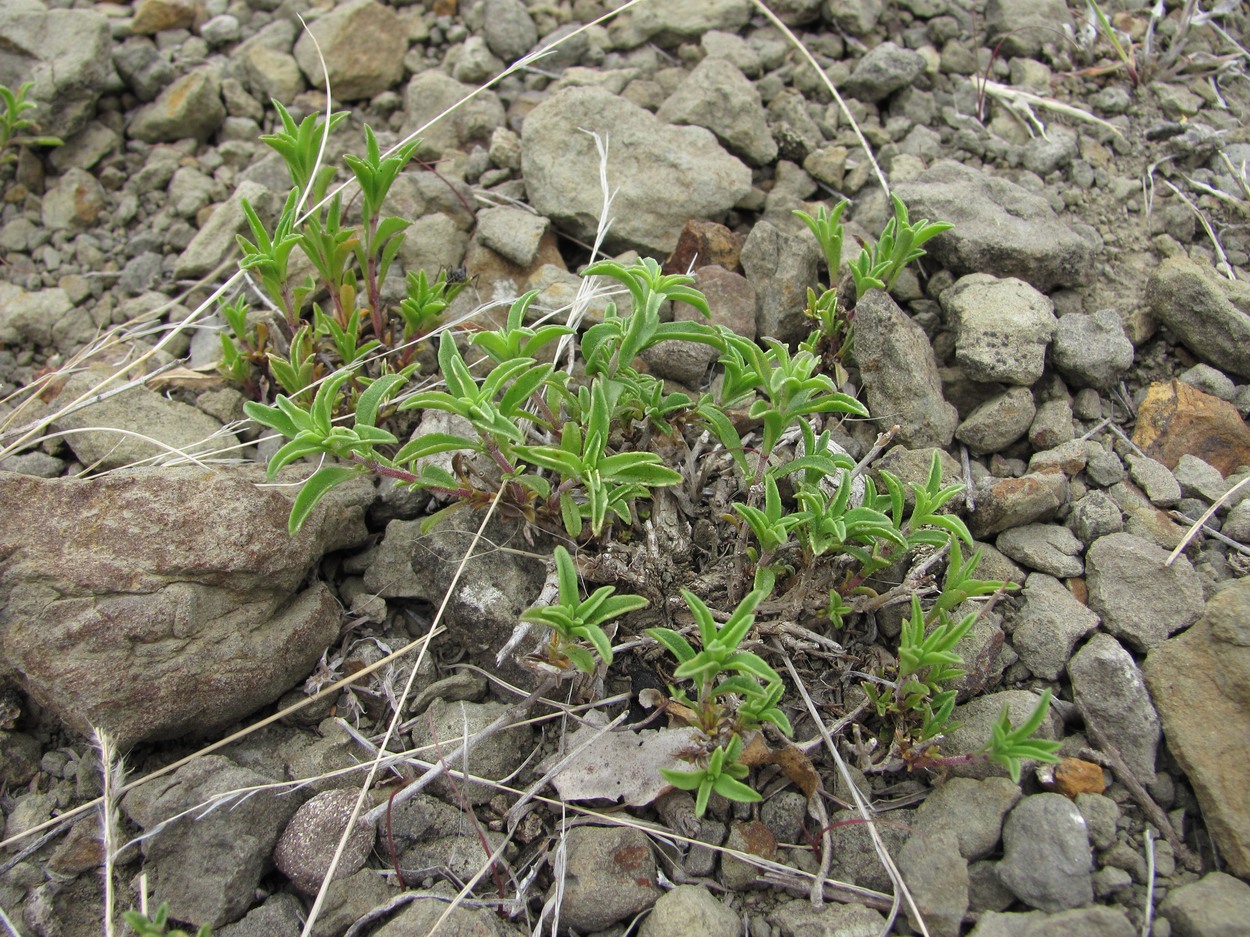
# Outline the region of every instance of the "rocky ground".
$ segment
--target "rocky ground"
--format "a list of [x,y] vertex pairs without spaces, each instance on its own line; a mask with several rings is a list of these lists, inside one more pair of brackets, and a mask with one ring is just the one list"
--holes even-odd
[[[581,33],[611,5],[595,1],[163,0],[107,3],[8,0],[0,8],[0,82],[33,81],[41,130],[66,140],[58,149],[21,148],[0,174],[0,446],[0,672],[3,676],[1,907],[13,934],[96,935],[104,905],[98,798],[103,784],[89,729],[104,726],[127,757],[125,782],[175,768],[119,798],[117,862],[118,908],[167,900],[174,919],[230,936],[299,934],[405,681],[414,681],[397,746],[442,746],[507,714],[525,672],[492,661],[548,574],[515,523],[491,521],[486,543],[450,592],[442,634],[421,644],[481,518],[419,532],[429,498],[365,481],[339,490],[294,539],[286,535],[289,489],[256,487],[270,445],[242,420],[243,393],[213,373],[219,346],[207,298],[230,274],[243,197],[273,213],[289,187],[281,162],[258,138],[276,126],[275,97],[299,118],[326,106],[315,47],[297,13],[320,43],[344,123],[329,156],[358,151],[366,122],[389,143],[421,126],[539,45],[567,37],[549,56],[497,83],[424,132],[426,147],[392,192],[393,209],[414,223],[387,290],[402,295],[402,270],[464,268],[472,283],[451,313],[537,289],[544,309],[570,301],[604,207],[594,131],[607,143],[613,219],[604,248],[667,259],[688,221],[706,222],[699,281],[718,319],[745,334],[803,339],[802,296],[821,273],[816,245],[790,211],[847,196],[854,236],[880,232],[889,206],[865,144],[913,216],[954,222],[915,271],[858,306],[852,384],[877,421],[840,426],[837,439],[857,458],[893,423],[899,435],[877,465],[918,482],[939,450],[948,476],[971,482],[960,510],[986,553],[984,573],[1023,587],[983,617],[960,650],[971,665],[944,754],[976,751],[1003,705],[1026,714],[1045,687],[1057,698],[1042,734],[1063,741],[1060,768],[1028,770],[1019,785],[984,761],[930,773],[883,770],[873,738],[847,729],[837,741],[849,771],[839,774],[796,695],[785,703],[822,777],[833,822],[825,904],[808,899],[823,836],[791,783],[761,770],[762,806],[717,804],[700,822],[688,794],[638,795],[635,780],[655,775],[598,736],[590,763],[518,812],[515,793],[542,777],[556,748],[598,730],[549,707],[472,749],[469,772],[505,785],[459,782],[400,798],[411,767],[377,777],[308,933],[430,934],[464,882],[481,875],[439,933],[752,934],[1119,935],[1234,935],[1250,915],[1250,585],[1250,488],[1233,488],[1250,475],[1250,182],[1244,9],[1173,4],[1156,25],[1145,2],[1103,4],[1138,55],[1131,75],[1077,5],[1054,0],[782,0],[772,3],[846,99],[844,112],[782,32],[748,0],[647,1]],[[855,707],[855,670],[889,660],[900,621],[882,613],[870,629],[786,646],[830,724]],[[655,674],[656,658],[637,645],[610,672],[602,694],[609,719]],[[663,352],[646,361],[654,373],[698,389],[711,362]],[[638,805],[626,810],[582,786],[592,769],[624,777]],[[881,814],[872,827],[855,821],[851,780]],[[891,854],[912,901],[891,910],[897,884],[871,839]],[[1192,521],[1219,502],[1205,529],[1171,561]],[[150,439],[214,463],[176,465]]]

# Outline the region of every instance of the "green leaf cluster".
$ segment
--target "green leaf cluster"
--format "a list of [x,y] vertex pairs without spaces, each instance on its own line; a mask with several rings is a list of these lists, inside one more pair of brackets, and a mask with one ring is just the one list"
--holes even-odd
[[552,632],[547,647],[547,661],[553,666],[564,668],[570,664],[584,673],[592,673],[596,666],[595,656],[584,645],[588,643],[606,666],[613,661],[611,646],[602,626],[613,619],[647,606],[647,600],[639,596],[617,596],[613,586],[602,586],[584,600],[580,600],[576,568],[571,556],[561,544],[554,551],[558,585],[558,605],[531,607],[520,616],[523,621],[547,626]]
[[749,769],[738,761],[742,748],[742,736],[769,722],[786,735],[793,733],[789,719],[779,707],[785,686],[776,671],[761,657],[740,647],[755,623],[755,610],[773,591],[775,580],[771,570],[760,568],[752,591],[740,601],[725,623],[719,627],[709,606],[692,591],[682,590],[683,597],[695,620],[701,645],[697,651],[681,633],[667,628],[649,628],[646,633],[671,653],[678,663],[673,678],[694,683],[694,698],[677,689],[670,689],[673,698],[693,713],[692,722],[708,741],[709,751],[696,756],[696,765],[691,771],[663,770],[664,778],[680,789],[697,791],[696,812],[701,817],[713,790],[733,800],[756,802],[761,797],[741,781]]
[[65,141],[53,136],[30,136],[23,132],[35,126],[34,122],[21,115],[38,107],[35,102],[26,100],[27,93],[34,87],[34,82],[26,82],[19,87],[16,93],[5,85],[0,84],[0,144],[0,165],[15,161],[17,156],[6,151],[14,145],[55,147],[63,145]]
[[[179,929],[170,929],[168,920],[169,907],[167,902],[163,902],[150,917],[133,910],[123,912],[124,921],[137,937],[192,937],[186,931]],[[205,923],[195,933],[195,937],[211,937],[211,927]]]

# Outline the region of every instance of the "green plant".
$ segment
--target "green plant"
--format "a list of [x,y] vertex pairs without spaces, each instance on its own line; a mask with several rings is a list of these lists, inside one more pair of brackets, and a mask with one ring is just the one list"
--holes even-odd
[[[702,494],[670,454],[706,429],[731,454],[738,477],[724,516],[736,522],[739,541],[724,624],[699,593],[681,589],[696,625],[697,643],[671,628],[652,628],[646,633],[676,658],[668,712],[698,730],[688,770],[672,769],[664,775],[674,786],[694,791],[700,813],[713,792],[741,801],[755,801],[746,754],[767,724],[788,735],[784,681],[747,643],[765,601],[798,617],[828,596],[823,612],[836,627],[846,627],[874,603],[912,602],[893,673],[883,671],[869,688],[882,729],[916,765],[951,726],[955,681],[963,669],[955,647],[976,616],[951,617],[959,603],[1004,587],[973,578],[979,556],[964,560],[961,545],[973,542],[964,523],[944,510],[961,486],[943,484],[936,456],[925,483],[913,486],[910,512],[901,482],[885,471],[874,480],[831,444],[828,420],[869,412],[831,377],[819,336],[795,351],[772,339],[760,344],[705,322],[663,322],[663,304],[677,300],[709,314],[707,300],[683,274],[665,274],[655,260],[595,262],[583,274],[617,279],[633,300],[627,315],[610,303],[602,320],[578,336],[567,325],[527,325],[537,294],[518,297],[501,326],[458,337],[439,323],[462,284],[411,272],[399,309],[383,314],[376,285],[396,255],[406,224],[381,215],[385,193],[416,147],[384,159],[373,133],[366,129],[366,157],[346,160],[362,189],[361,226],[350,224],[337,197],[301,222],[293,192],[271,233],[250,210],[244,260],[281,312],[289,333],[282,354],[238,300],[222,309],[230,331],[224,369],[238,380],[281,387],[272,405],[249,401],[247,414],[288,439],[269,462],[269,475],[309,455],[325,460],[308,476],[293,505],[289,525],[294,534],[327,491],[365,473],[440,494],[449,504],[423,521],[427,529],[450,511],[495,504],[501,514],[593,548],[614,534],[636,542],[656,490],[673,488],[678,502]],[[606,584],[580,599],[576,564],[563,545],[554,550],[558,600],[526,610],[522,620],[551,629],[533,663],[555,676],[613,663],[605,623],[647,604]],[[924,254],[921,245],[950,225],[912,221],[897,199],[894,216],[875,245],[862,250],[851,272],[858,291],[892,285],[905,264]],[[638,368],[638,357],[648,349],[667,340],[695,341],[715,348],[724,375],[719,388],[693,398]],[[326,181],[309,156],[325,125],[289,121],[275,138],[297,185],[324,190]],[[946,554],[941,589],[905,579],[896,594],[873,592],[874,575],[908,557],[925,567]],[[820,242],[835,281],[842,254],[844,204],[804,217]],[[1031,737],[1036,728],[1003,726],[985,755],[1003,760],[1042,751]],[[851,322],[838,311],[835,291],[827,290],[813,301],[826,339],[841,335],[843,353],[849,348]],[[436,350],[441,386],[416,383],[412,345],[440,331]],[[580,370],[541,362],[538,356],[560,339],[571,339]],[[289,255],[296,246],[308,256],[321,282],[291,285]],[[436,411],[453,420],[445,429],[412,435],[410,414]],[[738,429],[742,413],[759,434],[748,451]],[[309,323],[305,307],[319,289],[329,296],[329,307],[313,304]],[[734,580],[753,583],[747,596],[735,595]],[[798,436],[802,450],[792,455],[782,443]],[[470,365],[466,348],[485,356]]]
[[730,799],[755,803],[761,796],[741,781],[748,773],[748,767],[739,762],[745,734],[757,731],[768,722],[787,735],[793,732],[788,718],[777,705],[785,689],[779,675],[761,657],[740,647],[754,624],[756,608],[773,592],[774,576],[766,567],[758,570],[752,591],[740,601],[724,625],[718,626],[709,607],[694,593],[683,589],[682,595],[695,620],[701,647],[697,651],[681,633],[667,628],[649,628],[646,633],[678,659],[673,679],[693,681],[695,693],[693,700],[683,691],[670,687],[672,698],[686,714],[687,721],[699,730],[703,744],[691,757],[696,767],[689,771],[663,769],[664,778],[680,789],[697,790],[696,812],[701,817],[713,790]]
[[1004,706],[999,718],[992,727],[992,738],[983,751],[989,759],[1007,768],[1013,782],[1019,783],[1022,759],[1031,759],[1054,764],[1060,760],[1055,754],[1061,746],[1061,742],[1034,738],[1034,734],[1040,727],[1049,709],[1052,694],[1048,688],[1043,693],[1033,711],[1021,726],[1012,728],[1008,707]]
[[13,145],[54,147],[63,145],[64,141],[54,136],[29,136],[23,132],[36,126],[34,122],[21,116],[25,113],[37,107],[37,103],[26,100],[26,96],[33,86],[33,82],[26,82],[20,86],[16,93],[4,85],[0,85],[0,104],[4,105],[0,113],[0,165],[15,161],[17,156],[6,151]]
[[[814,217],[801,209],[794,212],[811,230],[822,250],[829,273],[829,286],[818,291],[808,289],[805,314],[816,322],[817,328],[803,345],[806,350],[825,355],[840,369],[842,359],[852,350],[853,310],[841,308],[838,287],[843,252],[844,230],[841,219],[850,202],[844,199],[831,211],[822,204]],[[907,208],[897,196],[890,195],[895,214],[887,223],[880,237],[870,248],[865,246],[848,266],[854,285],[856,302],[870,289],[892,289],[905,266],[925,255],[921,245],[954,226],[946,222],[910,221]],[[838,370],[839,384],[844,380],[844,372]]]
[[588,642],[606,666],[613,662],[612,646],[601,627],[612,619],[647,606],[647,600],[639,596],[616,596],[614,586],[602,586],[584,600],[579,601],[578,579],[574,562],[564,546],[557,545],[554,552],[558,583],[558,604],[531,608],[521,614],[522,621],[548,626],[551,633],[545,647],[545,663],[560,670],[566,670],[570,665],[587,674],[592,673],[596,666],[594,655],[583,645]]
[[[170,929],[168,923],[169,907],[167,902],[162,902],[153,915],[149,916],[138,911],[123,911],[123,919],[138,937],[192,937],[189,933],[180,929]],[[212,928],[208,925],[202,925],[195,933],[195,937],[210,937]]]

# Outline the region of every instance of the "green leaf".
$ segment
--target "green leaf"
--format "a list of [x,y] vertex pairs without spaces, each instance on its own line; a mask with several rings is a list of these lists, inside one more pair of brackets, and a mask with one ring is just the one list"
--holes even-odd
[[355,427],[376,425],[377,412],[383,400],[399,385],[403,384],[406,379],[402,375],[391,374],[380,377],[371,382],[368,388],[358,398],[355,410]]
[[345,482],[360,473],[358,468],[344,466],[325,466],[313,474],[305,483],[293,503],[288,525],[290,535],[296,535],[317,503],[334,487]]
[[726,773],[720,775],[713,783],[713,790],[730,800],[747,803],[754,803],[762,800],[762,795]]
[[695,658],[695,650],[681,634],[665,628],[648,628],[645,633],[667,649],[677,659],[680,665]]
[[475,450],[480,448],[480,444],[468,438],[453,434],[443,433],[425,433],[403,446],[395,455],[393,461],[397,463],[409,462],[442,452],[466,449]]

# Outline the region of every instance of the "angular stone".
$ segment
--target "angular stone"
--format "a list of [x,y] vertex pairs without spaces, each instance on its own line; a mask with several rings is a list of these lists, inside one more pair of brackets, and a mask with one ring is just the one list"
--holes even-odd
[[958,418],[955,408],[944,400],[936,362],[931,345],[920,326],[902,311],[888,294],[879,290],[870,290],[856,305],[856,359],[860,367],[870,413],[883,430],[893,424],[901,426],[897,440],[910,448],[930,446],[947,447],[953,437]]
[[1155,779],[1155,761],[1161,733],[1159,717],[1153,706],[1141,672],[1132,657],[1110,634],[1096,634],[1068,663],[1068,674],[1073,686],[1074,697],[1087,719],[1113,741],[1136,780],[1143,784],[1152,784]]
[[933,239],[925,246],[937,262],[957,275],[979,273],[1020,278],[1044,294],[1059,286],[1076,286],[1086,281],[1096,268],[1095,260],[1102,252],[1101,242],[1092,229],[1079,232],[1058,219],[1044,198],[1006,180],[956,162],[942,160],[913,180],[898,185],[894,191],[908,205],[912,219],[926,218],[953,223],[955,228]]
[[595,131],[607,145],[607,175],[616,192],[613,208],[614,223],[606,238],[610,250],[633,247],[666,255],[674,248],[680,231],[690,218],[714,218],[730,209],[751,190],[751,175],[748,167],[721,149],[710,132],[700,127],[680,127],[664,124],[648,111],[598,89],[572,87],[553,93],[526,117],[522,133],[522,161],[528,195],[534,208],[577,237],[593,240],[603,208],[603,196],[599,187],[600,155],[591,134],[569,131],[570,127]]
[[219,70],[213,66],[203,66],[178,79],[162,91],[156,100],[140,109],[131,120],[128,130],[130,136],[148,143],[169,142],[190,137],[204,141],[213,135],[225,120],[226,112],[221,95],[221,78]]
[[1245,739],[1250,737],[1250,608],[1250,580],[1239,579],[1211,598],[1201,619],[1185,633],[1162,643],[1149,654],[1143,667],[1145,680],[1160,716],[1168,747],[1186,774],[1198,798],[1205,822],[1229,870],[1242,877],[1250,876],[1250,787],[1240,772],[1228,769],[1244,760]]
[[397,84],[404,75],[403,62],[407,47],[405,31],[393,9],[374,0],[351,0],[335,5],[324,15],[310,22],[295,44],[293,55],[312,87],[323,88],[327,80],[322,65],[323,57],[332,93],[336,100],[348,101],[371,97]]
[[1017,478],[986,478],[977,483],[974,492],[976,507],[970,518],[970,528],[974,536],[981,538],[1030,522],[1049,520],[1068,498],[1068,478],[1060,472],[1030,473]]
[[955,438],[967,445],[976,456],[1003,450],[1025,434],[1034,419],[1036,411],[1032,394],[1027,387],[1011,387],[1002,393],[989,398],[976,408],[957,428]]
[[1025,386],[1032,385],[1042,376],[1047,348],[1057,326],[1051,301],[1027,283],[1013,278],[1000,279],[984,274],[969,274],[941,294],[941,305],[952,319],[956,342],[956,358],[969,379],[984,382],[996,381]]
[[778,147],[767,125],[765,112],[758,93],[750,81],[729,60],[707,57],[688,76],[657,112],[657,118],[668,123],[701,126],[713,132],[722,145],[751,165],[760,166],[769,164],[777,158]]
[[674,3],[669,0],[645,0],[614,18],[608,25],[609,36],[614,47],[630,49],[651,41],[662,48],[674,48],[683,42],[696,41],[708,31],[717,30],[736,33],[750,20],[753,10],[750,0],[701,0],[697,2]]
[[784,343],[796,343],[805,339],[811,328],[811,321],[804,316],[807,289],[815,287],[818,273],[818,251],[810,240],[785,233],[766,220],[761,220],[755,224],[742,247],[741,260],[745,274],[757,296],[756,335],[774,338]]
[[255,487],[263,472],[220,466],[137,470],[84,481],[0,474],[0,554],[9,558],[0,574],[0,648],[6,670],[22,674],[23,689],[80,732],[106,727],[123,750],[141,741],[217,731],[271,702],[307,675],[339,631],[340,607],[324,584],[303,587],[308,572],[326,552],[359,544],[364,539],[363,503],[372,493],[368,484],[335,489],[294,538],[287,531],[291,502],[282,489]]
[[1250,377],[1250,286],[1240,281],[1230,281],[1209,267],[1201,266],[1183,255],[1167,259],[1155,269],[1147,285],[1146,298],[1153,314],[1202,360],[1222,370],[1245,378]]
[[1042,573],[1029,574],[1023,593],[1024,605],[1015,615],[1012,644],[1025,666],[1037,676],[1044,679],[1055,680],[1064,672],[1075,644],[1099,625],[1099,616],[1083,605],[1057,579]]
[[[279,835],[301,803],[301,796],[262,790],[243,799],[235,795],[228,798],[229,806],[207,812],[202,808],[219,796],[270,783],[274,780],[237,765],[224,756],[214,754],[197,759],[169,775],[150,781],[128,794],[122,802],[123,811],[141,827],[154,833],[142,845],[150,887],[158,900],[169,902],[171,919],[194,921],[216,928],[240,918],[255,901],[255,890],[270,867],[272,851]],[[154,827],[176,818],[158,830]]]
[[1089,607],[1100,615],[1107,631],[1131,644],[1137,651],[1147,651],[1161,644],[1168,636],[1189,626],[1203,613],[1203,591],[1197,574],[1185,556],[1180,556],[1170,565],[1166,564],[1168,553],[1154,544],[1128,533],[1116,533],[1100,538],[1091,545],[1086,554],[1088,597]]
[[1209,872],[1199,881],[1171,889],[1159,908],[1159,915],[1172,925],[1172,932],[1179,937],[1233,937],[1243,931],[1250,914],[1250,885],[1223,872]]
[[1066,798],[1058,794],[1044,793],[1026,797],[1014,807],[1004,823],[1004,855],[998,866],[999,878],[1020,900],[1032,907],[1051,913],[1090,904],[1093,899],[1091,875],[1093,860],[1086,824],[1076,806]]
[[92,9],[48,9],[40,0],[6,0],[0,7],[0,80],[14,91],[27,80],[34,83],[26,99],[38,107],[29,117],[38,122],[41,133],[68,139],[87,126],[95,111],[96,103],[111,81],[116,79],[111,57],[112,45],[108,18]]

